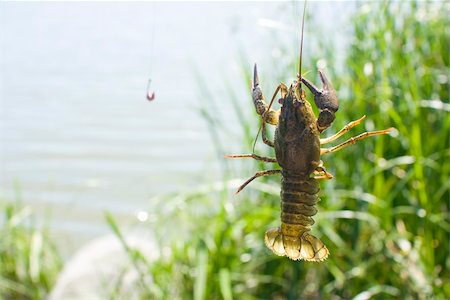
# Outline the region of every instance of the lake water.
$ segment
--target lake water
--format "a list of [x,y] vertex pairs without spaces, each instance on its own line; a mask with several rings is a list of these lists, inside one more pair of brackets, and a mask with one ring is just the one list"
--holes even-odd
[[[206,124],[198,112],[201,101],[198,80],[193,74],[194,69],[204,77],[210,90],[218,96],[225,93],[224,77],[236,86],[235,94],[242,95],[242,101],[250,101],[239,68],[239,53],[244,53],[265,68],[265,74],[276,64],[277,51],[266,52],[277,47],[270,39],[274,33],[291,42],[295,52],[298,24],[290,24],[301,11],[290,3],[262,2],[178,2],[90,3],[84,2],[32,3],[0,2],[1,52],[0,112],[1,116],[0,183],[1,201],[19,198],[35,208],[41,218],[50,211],[52,230],[70,253],[79,243],[109,231],[102,213],[109,210],[123,222],[131,221],[139,209],[147,209],[152,196],[193,188],[220,177],[215,155]],[[318,2],[322,7],[320,15],[334,14],[342,21],[347,5]],[[150,76],[157,100],[150,102],[145,99],[146,86]],[[230,104],[224,102],[220,112],[232,120]],[[335,23],[328,26],[336,32],[340,30]],[[275,82],[267,87],[267,94],[276,86]],[[230,131],[240,129],[230,121]]]

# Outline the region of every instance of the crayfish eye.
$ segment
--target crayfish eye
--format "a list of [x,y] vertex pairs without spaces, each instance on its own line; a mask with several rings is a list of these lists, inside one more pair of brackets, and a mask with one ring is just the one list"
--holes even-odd
[[278,98],[278,103],[282,105],[283,104],[283,100],[285,99],[281,98],[279,100]]

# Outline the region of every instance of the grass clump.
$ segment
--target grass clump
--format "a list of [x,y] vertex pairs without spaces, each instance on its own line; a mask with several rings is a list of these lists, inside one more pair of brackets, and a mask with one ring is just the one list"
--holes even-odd
[[45,299],[48,295],[62,266],[62,262],[46,228],[41,228],[35,225],[30,207],[22,205],[18,202],[13,203],[3,203],[0,207],[2,214],[0,220],[0,299]]

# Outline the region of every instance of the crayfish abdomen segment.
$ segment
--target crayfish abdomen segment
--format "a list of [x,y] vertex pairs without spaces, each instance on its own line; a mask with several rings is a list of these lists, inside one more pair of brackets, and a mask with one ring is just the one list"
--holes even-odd
[[266,246],[279,256],[287,256],[294,260],[321,261],[326,259],[330,253],[321,240],[310,234],[309,235],[310,228],[314,223],[313,217],[317,212],[315,205],[319,200],[317,193],[319,192],[319,187],[318,183],[315,179],[307,177],[299,177],[287,174],[284,171],[282,180],[281,203],[281,227],[268,230],[265,235],[265,240]]

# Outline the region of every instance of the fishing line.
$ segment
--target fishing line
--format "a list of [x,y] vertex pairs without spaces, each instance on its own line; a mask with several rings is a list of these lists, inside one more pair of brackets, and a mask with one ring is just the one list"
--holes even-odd
[[146,91],[146,96],[149,101],[151,101],[155,99],[155,92],[151,88],[152,77],[153,69],[154,46],[155,38],[156,16],[156,2],[153,2],[152,19],[152,28],[151,33],[150,48],[150,52],[149,73],[149,78]]
[[305,0],[304,3],[303,14],[302,18],[301,33],[300,53],[299,62],[299,71],[298,75],[299,81],[299,89],[301,89],[302,81],[301,66],[302,68],[302,54],[303,46],[304,30],[304,26],[306,7],[306,3],[307,1]]

